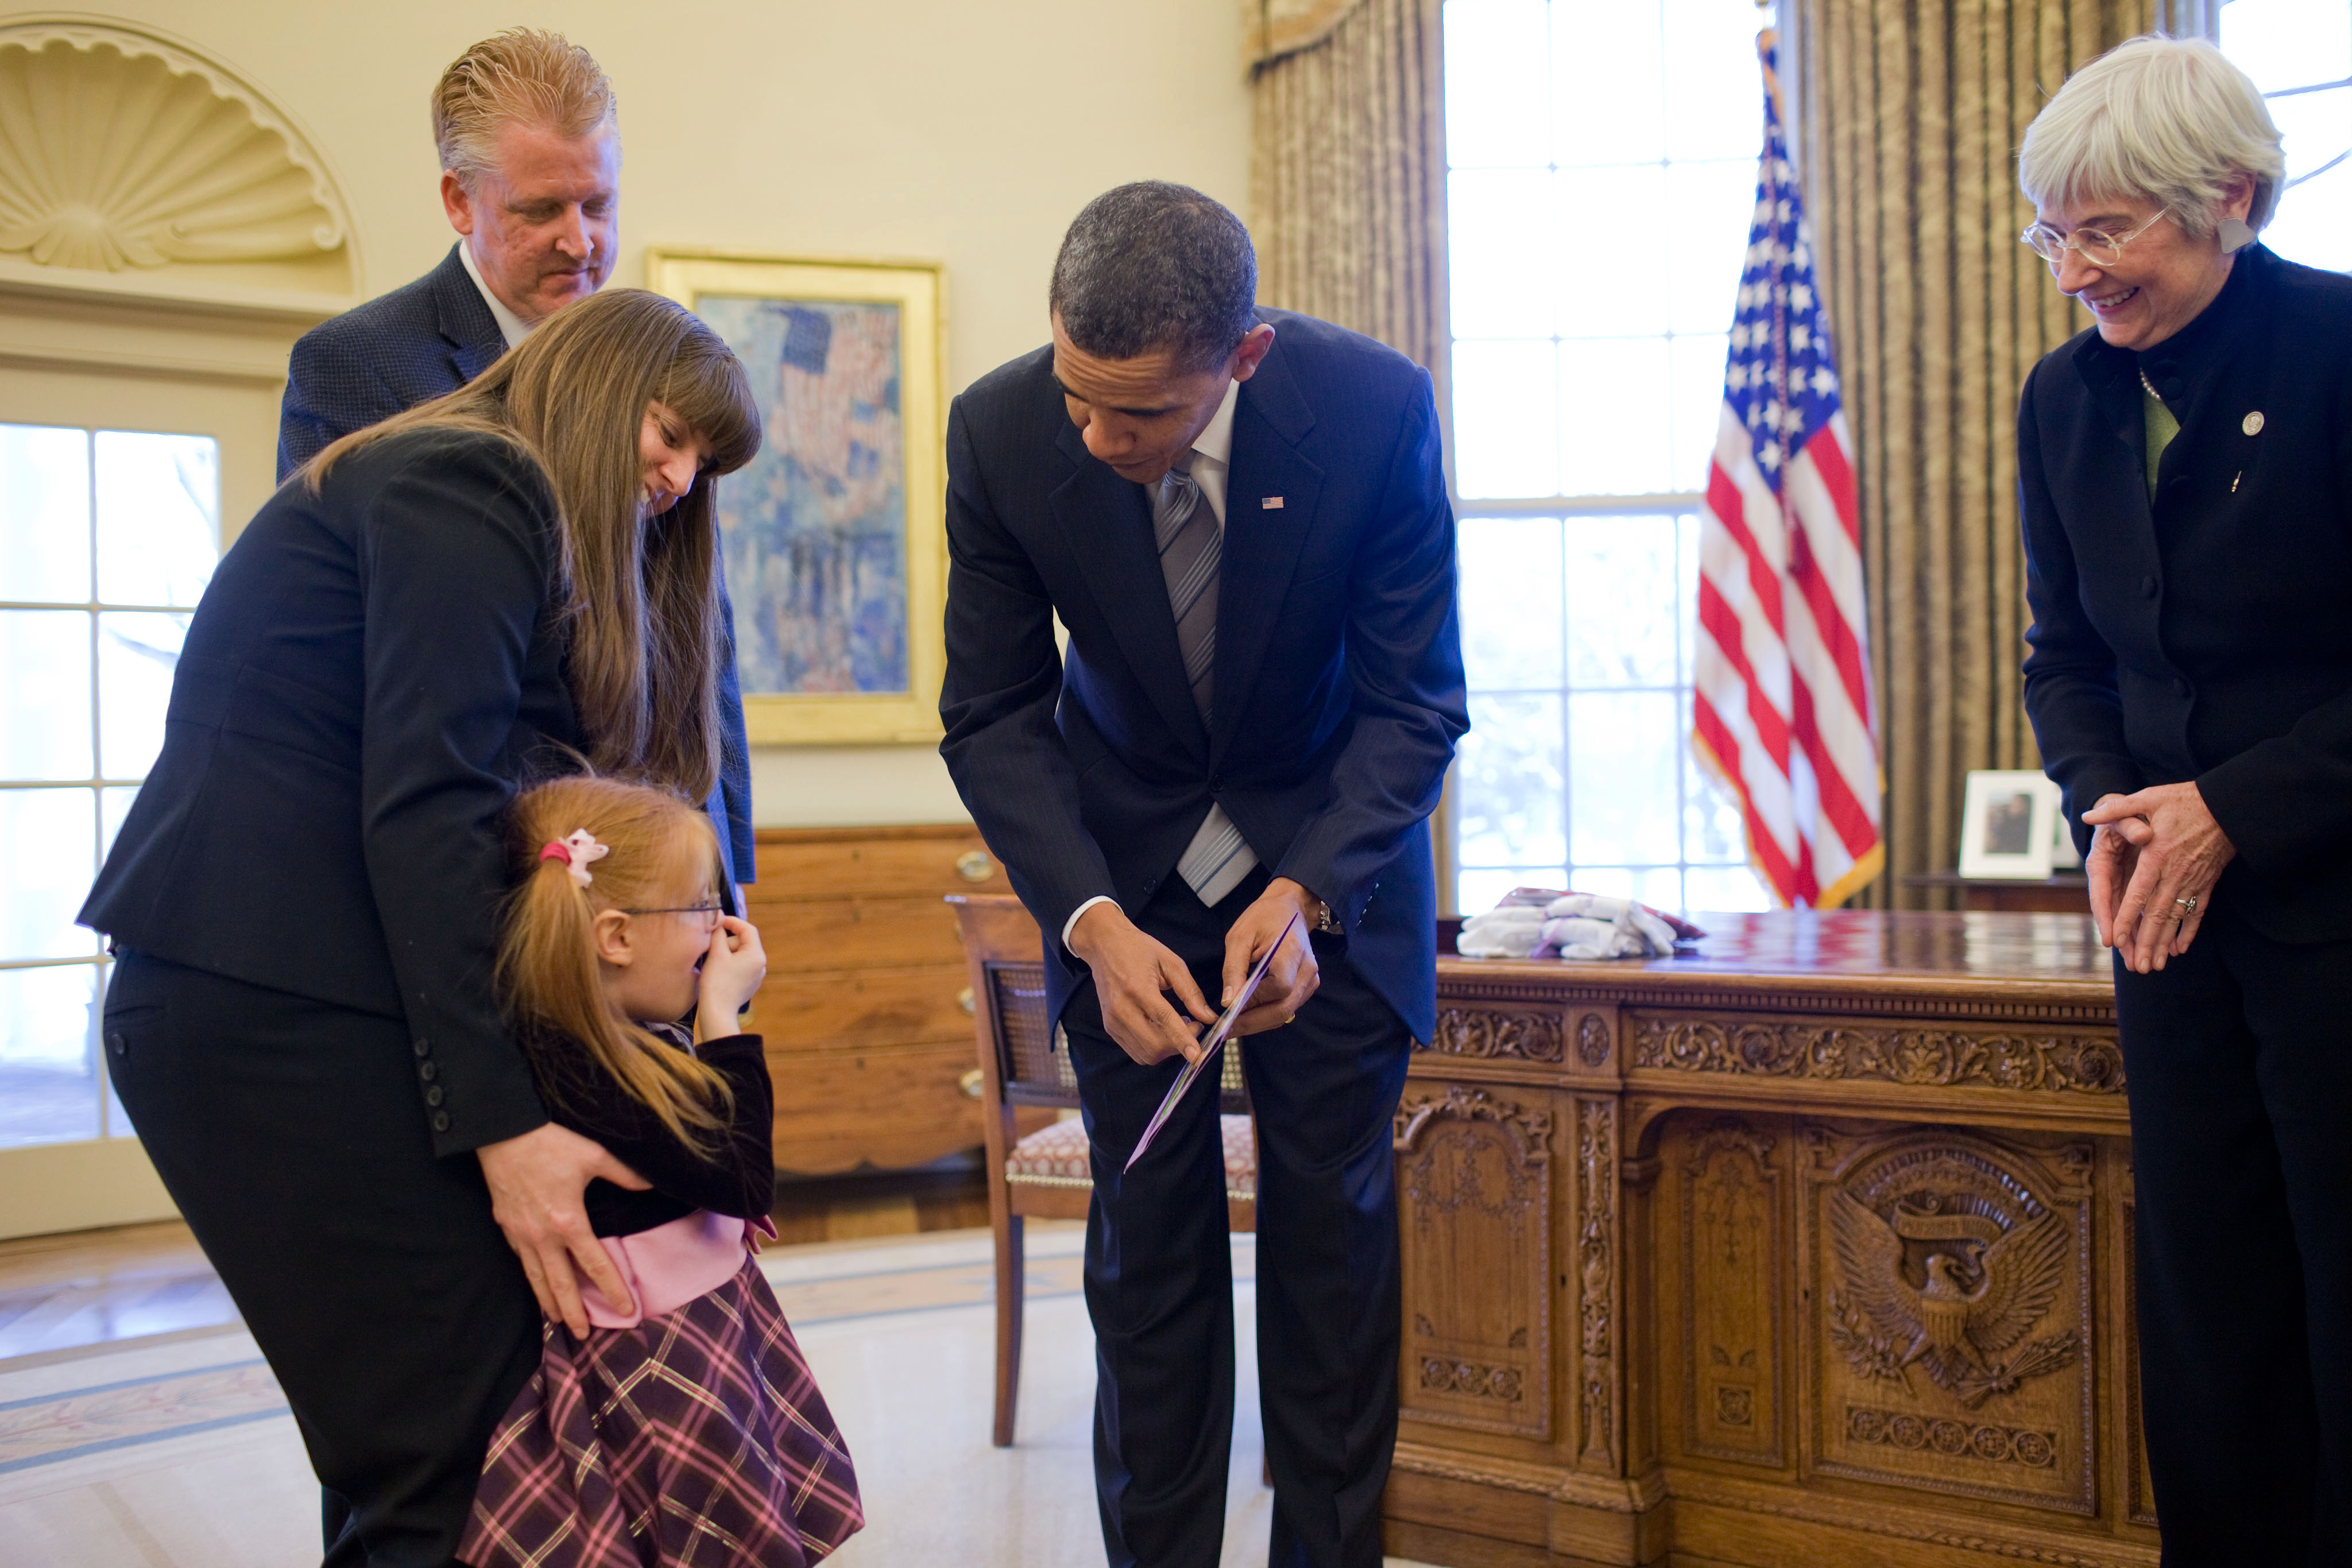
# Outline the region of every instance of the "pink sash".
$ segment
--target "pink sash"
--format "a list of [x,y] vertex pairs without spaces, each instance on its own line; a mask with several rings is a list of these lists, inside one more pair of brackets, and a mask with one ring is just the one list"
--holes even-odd
[[[747,1252],[746,1221],[702,1210],[633,1236],[600,1238],[636,1301],[637,1312],[624,1314],[584,1276],[579,1281],[591,1324],[603,1329],[634,1328],[646,1318],[666,1314],[725,1283],[741,1268]],[[776,1235],[772,1224],[763,1217],[756,1222],[765,1235]]]

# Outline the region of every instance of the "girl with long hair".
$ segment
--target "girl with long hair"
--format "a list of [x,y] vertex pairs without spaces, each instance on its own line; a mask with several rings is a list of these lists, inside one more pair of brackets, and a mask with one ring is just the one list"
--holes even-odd
[[494,1436],[459,1560],[477,1568],[593,1568],[714,1563],[796,1568],[827,1555],[863,1523],[850,1459],[767,1281],[750,1259],[773,1202],[772,1095],[759,1036],[731,1031],[766,973],[757,929],[720,908],[718,844],[707,816],[675,793],[594,775],[549,781],[517,799],[508,841],[518,884],[507,908],[498,960],[500,988],[555,1122],[596,1141],[652,1185],[641,1193],[593,1183],[585,1195],[588,1219],[635,1298],[625,1309],[588,1287],[589,1333],[576,1338],[552,1315],[544,1320],[541,1364]]
[[495,988],[506,814],[520,781],[590,762],[705,800],[716,770],[719,672],[715,483],[757,450],[760,421],[742,368],[717,336],[681,306],[643,291],[608,290],[553,315],[470,385],[327,447],[265,504],[228,550],[190,625],[174,678],[163,744],[80,915],[116,948],[102,1027],[110,1074],[150,1156],[284,1388],[322,1484],[326,1563],[446,1568],[469,1516],[489,1436],[541,1362],[542,1310],[585,1334],[583,1275],[614,1306],[633,1305],[630,1289],[590,1227],[582,1195],[593,1177],[642,1192],[647,1180],[595,1141],[552,1120]]

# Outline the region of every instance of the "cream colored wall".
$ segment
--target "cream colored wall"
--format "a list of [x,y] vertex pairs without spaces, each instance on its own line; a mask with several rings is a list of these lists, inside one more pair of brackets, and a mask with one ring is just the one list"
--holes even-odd
[[[1043,341],[1045,275],[1064,225],[1090,195],[1127,179],[1160,176],[1196,185],[1241,211],[1247,204],[1249,104],[1240,70],[1239,7],[1225,0],[795,0],[655,6],[605,0],[490,7],[448,0],[319,5],[286,0],[116,0],[109,14],[176,35],[239,70],[303,122],[341,177],[354,212],[370,296],[402,284],[433,267],[452,240],[439,207],[425,102],[437,73],[468,43],[503,25],[552,26],[593,52],[619,93],[625,148],[619,284],[640,284],[647,246],[725,248],[758,255],[906,256],[946,263],[950,392]],[[762,825],[935,821],[965,816],[935,752],[926,748],[763,748],[754,758],[754,808]]]

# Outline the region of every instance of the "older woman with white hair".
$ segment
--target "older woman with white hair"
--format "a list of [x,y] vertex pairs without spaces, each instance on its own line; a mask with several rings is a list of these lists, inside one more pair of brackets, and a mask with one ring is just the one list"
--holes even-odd
[[2116,952],[2116,998],[2134,1134],[2138,1320],[2146,1433],[2168,1568],[2204,1563],[2352,1563],[2352,278],[2287,263],[2254,241],[2282,194],[2280,138],[2252,83],[2204,42],[2143,37],[2124,44],[2079,70],[2037,117],[2021,148],[2019,180],[2039,219],[2023,235],[2095,324],[2041,361],[2026,384],[2019,417],[2019,468],[2031,608],[2024,703],[2085,852],[2098,934]]

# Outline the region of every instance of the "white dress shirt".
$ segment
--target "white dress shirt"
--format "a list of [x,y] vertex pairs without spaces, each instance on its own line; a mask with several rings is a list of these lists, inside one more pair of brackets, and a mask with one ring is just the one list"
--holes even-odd
[[488,307],[509,350],[519,345],[532,329],[502,302],[486,283],[465,237],[460,235],[458,251],[462,265]]

